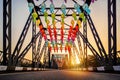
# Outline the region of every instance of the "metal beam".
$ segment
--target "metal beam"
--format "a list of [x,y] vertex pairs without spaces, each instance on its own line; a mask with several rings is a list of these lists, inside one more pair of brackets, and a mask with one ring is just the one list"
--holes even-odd
[[[32,57],[33,67],[36,67],[36,61],[37,63],[36,54],[36,39],[34,37],[32,44]],[[36,25],[33,21],[32,23],[32,36],[33,38],[36,34]]]
[[108,46],[109,60],[109,64],[112,65],[116,65],[117,63],[117,52],[116,54],[117,48],[117,36],[116,23],[116,0],[108,0]]
[[25,25],[23,30],[17,43],[13,52],[12,57],[12,62],[13,66],[14,64],[17,60],[18,56],[20,53],[20,51],[22,47],[24,41],[27,33],[30,26],[31,20],[31,14],[30,14]]
[[3,0],[3,63],[2,61],[3,65],[7,65],[10,66],[11,64],[11,23],[12,19],[10,18],[12,18],[11,11],[12,7],[11,9],[12,5],[12,0]]
[[[84,64],[86,68],[87,66],[87,44],[85,43],[83,43],[84,51]],[[87,39],[87,21],[83,22],[83,34],[86,39]]]
[[[38,43],[37,50],[35,57],[37,59],[39,55],[40,53],[41,46],[42,40],[42,36],[40,35]],[[37,65],[35,66],[39,67],[39,65],[40,61],[37,60]]]
[[90,43],[84,36],[80,31],[78,33],[79,35],[87,45],[88,47],[96,58],[101,65],[103,65],[102,59],[100,55],[98,53]]
[[[36,36],[33,37],[29,43],[25,48],[20,54],[18,57],[18,62],[22,62],[21,61],[30,49],[32,47],[32,43],[35,37],[36,40],[40,35],[40,33],[39,31],[36,35]],[[17,63],[17,62],[16,61],[16,63]]]
[[76,52],[79,60],[80,62],[81,57],[80,56],[81,54],[79,52],[75,43],[73,43],[73,48]]
[[94,38],[97,46],[100,54],[103,59],[102,59],[104,63],[105,61],[105,66],[108,61],[108,58],[106,52],[104,48],[101,40],[98,34],[93,22],[90,16],[90,15],[85,13],[85,15],[87,19],[91,30]]
[[46,43],[44,43],[44,44],[39,55],[37,59],[37,61],[40,61],[44,51],[46,46]]

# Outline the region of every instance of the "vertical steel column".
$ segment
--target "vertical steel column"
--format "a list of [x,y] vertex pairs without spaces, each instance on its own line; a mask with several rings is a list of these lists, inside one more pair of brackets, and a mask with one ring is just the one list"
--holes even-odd
[[110,65],[116,65],[117,63],[117,54],[116,52],[117,50],[116,51],[117,47],[116,45],[117,43],[116,39],[117,41],[116,37],[117,39],[116,35],[117,31],[116,33],[116,0],[108,0],[108,47],[109,59]]
[[[36,55],[35,57],[36,53],[36,39],[34,38],[32,44],[32,57],[33,67],[36,67],[36,63],[37,59],[36,61]],[[32,37],[34,37],[35,37],[36,33],[36,25],[33,21],[32,24]]]
[[[84,61],[85,59],[84,63],[85,62],[84,64],[86,68],[87,66],[87,43],[84,42],[83,44],[84,50]],[[83,34],[86,40],[87,40],[87,21],[85,22],[83,22]]]
[[11,19],[12,21],[11,16],[11,9],[12,5],[11,7],[12,3],[12,0],[3,0],[3,65],[9,65],[10,67],[11,63]]

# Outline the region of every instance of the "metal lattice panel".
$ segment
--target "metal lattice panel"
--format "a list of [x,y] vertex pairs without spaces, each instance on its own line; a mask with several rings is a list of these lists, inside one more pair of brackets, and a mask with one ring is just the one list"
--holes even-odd
[[11,14],[12,0],[3,0],[3,65],[11,65],[11,23],[12,19],[11,18]]
[[117,62],[117,55],[116,50],[117,52],[117,45],[116,47],[117,42],[116,39],[117,41],[116,37],[117,39],[116,32],[117,34],[116,29],[116,0],[108,0],[108,47],[109,59],[110,65],[116,65],[117,64],[116,60]]

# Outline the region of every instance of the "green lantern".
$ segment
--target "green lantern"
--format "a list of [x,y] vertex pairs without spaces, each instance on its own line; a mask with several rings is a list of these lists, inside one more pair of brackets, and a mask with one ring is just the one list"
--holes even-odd
[[37,19],[38,15],[35,10],[32,14],[33,21],[35,24],[36,21],[36,17]]
[[77,21],[77,17],[75,11],[72,15],[75,21],[76,19]]
[[47,19],[48,15],[47,11],[44,12],[45,22],[47,22]]
[[53,25],[54,23],[56,14],[55,16],[55,13],[53,13],[51,14],[52,20]]

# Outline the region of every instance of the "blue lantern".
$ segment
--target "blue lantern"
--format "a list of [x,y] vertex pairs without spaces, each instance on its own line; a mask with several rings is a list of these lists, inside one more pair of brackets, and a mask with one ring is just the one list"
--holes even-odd
[[79,5],[78,4],[74,4],[74,7],[79,14],[81,13],[81,10]]
[[53,13],[54,13],[54,5],[52,3],[50,6],[50,12]]
[[47,5],[43,4],[41,6],[41,10],[40,10],[43,14],[45,12],[46,6]]
[[63,4],[62,3],[61,10],[64,15],[66,15],[66,6]]
[[30,14],[34,8],[34,7],[33,3],[28,3],[29,10]]
[[91,11],[90,10],[88,4],[84,4],[83,7],[84,11],[85,10],[89,15]]

